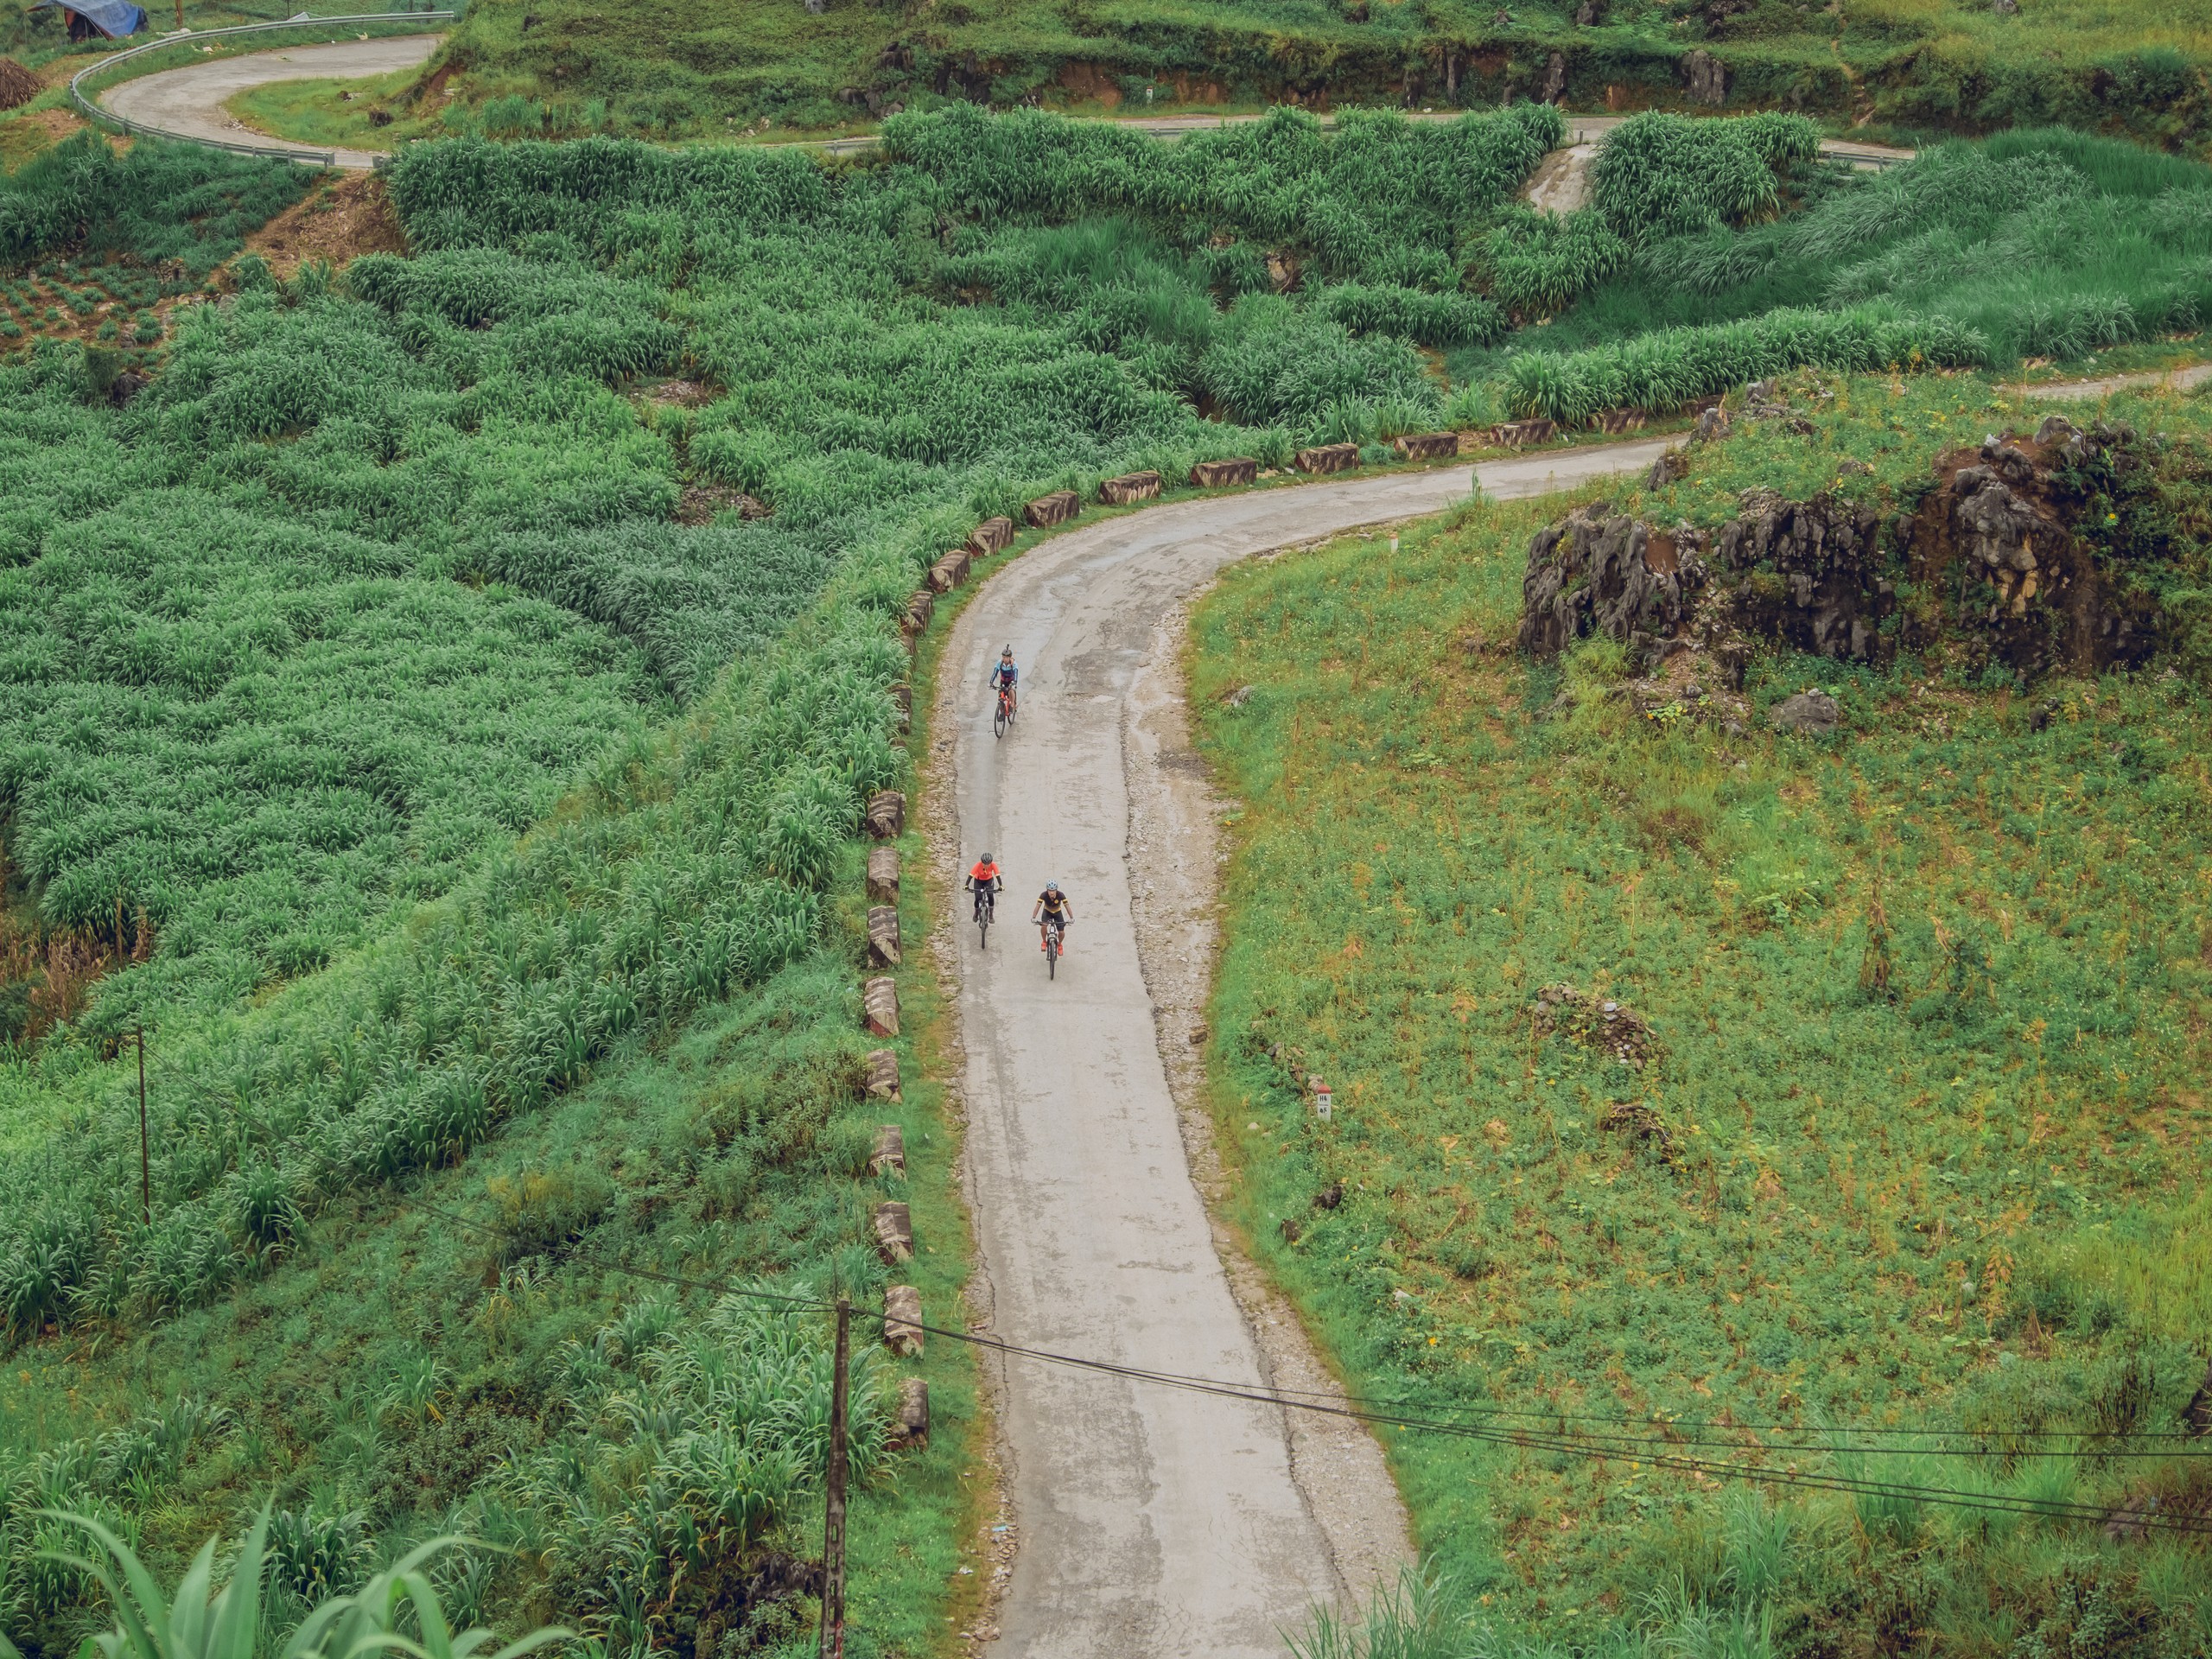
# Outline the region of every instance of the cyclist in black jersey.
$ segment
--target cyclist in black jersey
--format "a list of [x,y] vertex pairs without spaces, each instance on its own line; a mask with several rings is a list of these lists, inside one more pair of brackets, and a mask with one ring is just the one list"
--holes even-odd
[[1072,907],[1056,882],[1048,882],[1037,901],[1033,914],[1033,924],[1040,926],[1040,951],[1044,947],[1044,930],[1047,923],[1057,926],[1061,935],[1062,950],[1065,950],[1066,932],[1072,924]]

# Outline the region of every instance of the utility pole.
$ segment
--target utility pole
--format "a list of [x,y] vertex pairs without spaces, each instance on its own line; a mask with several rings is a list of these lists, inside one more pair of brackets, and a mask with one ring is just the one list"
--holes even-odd
[[145,1223],[150,1226],[150,1181],[145,1072],[145,1050],[142,1022],[137,1032],[139,1105],[142,1155],[142,1211]]
[[845,1532],[847,1459],[847,1398],[849,1355],[849,1344],[850,1303],[846,1294],[837,1298],[833,1382],[828,1459],[825,1531],[825,1582],[823,1594],[819,1650],[823,1659],[844,1659]]

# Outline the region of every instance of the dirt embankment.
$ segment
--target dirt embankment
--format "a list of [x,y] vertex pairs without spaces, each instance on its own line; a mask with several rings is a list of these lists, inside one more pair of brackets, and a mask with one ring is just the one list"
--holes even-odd
[[326,182],[247,238],[247,250],[261,257],[277,277],[289,277],[304,264],[321,260],[338,269],[364,252],[405,252],[405,237],[379,177],[372,174],[352,174]]

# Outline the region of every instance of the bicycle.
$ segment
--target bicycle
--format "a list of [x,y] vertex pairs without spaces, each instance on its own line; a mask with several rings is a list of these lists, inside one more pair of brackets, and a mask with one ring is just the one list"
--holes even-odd
[[988,931],[995,918],[995,895],[988,886],[976,887],[974,908],[974,918],[979,927],[979,949],[987,948]]
[[1055,920],[1049,919],[1042,924],[1044,931],[1044,946],[1048,965],[1048,979],[1056,979],[1056,963],[1061,952],[1064,925]]
[[999,690],[994,721],[995,737],[1002,737],[1014,723],[1016,709],[1015,696],[1013,688],[1001,686]]

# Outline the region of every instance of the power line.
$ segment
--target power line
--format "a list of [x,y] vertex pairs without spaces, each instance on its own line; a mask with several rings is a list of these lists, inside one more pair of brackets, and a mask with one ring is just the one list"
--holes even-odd
[[[901,1319],[913,1329],[999,1354],[1218,1397],[1351,1419],[1377,1427],[1439,1434],[1606,1461],[1627,1461],[1719,1478],[1746,1479],[1810,1489],[1894,1498],[1980,1511],[2092,1522],[2108,1520],[2112,1511],[2105,1505],[2062,1499],[2036,1499],[1906,1482],[1766,1467],[1733,1460],[1687,1456],[1681,1442],[1644,1437],[1598,1437],[1417,1417],[1372,1408],[1355,1396],[1260,1388],[1022,1346],[976,1332]],[[679,1288],[737,1296],[808,1313],[832,1313],[832,1302],[660,1272],[579,1249],[570,1256],[616,1273]],[[2132,1516],[2132,1523],[2148,1529],[2212,1535],[2212,1517],[2145,1516]],[[497,1236],[497,1230],[396,1192],[402,1205],[483,1235]],[[1762,1451],[1802,1450],[1844,1456],[1875,1454],[1886,1448],[1760,1447]],[[2205,1452],[2098,1452],[2102,1456],[2195,1457]],[[883,1313],[855,1309],[859,1316],[880,1325],[891,1322]],[[1985,1448],[1970,1455],[2004,1455]]]

